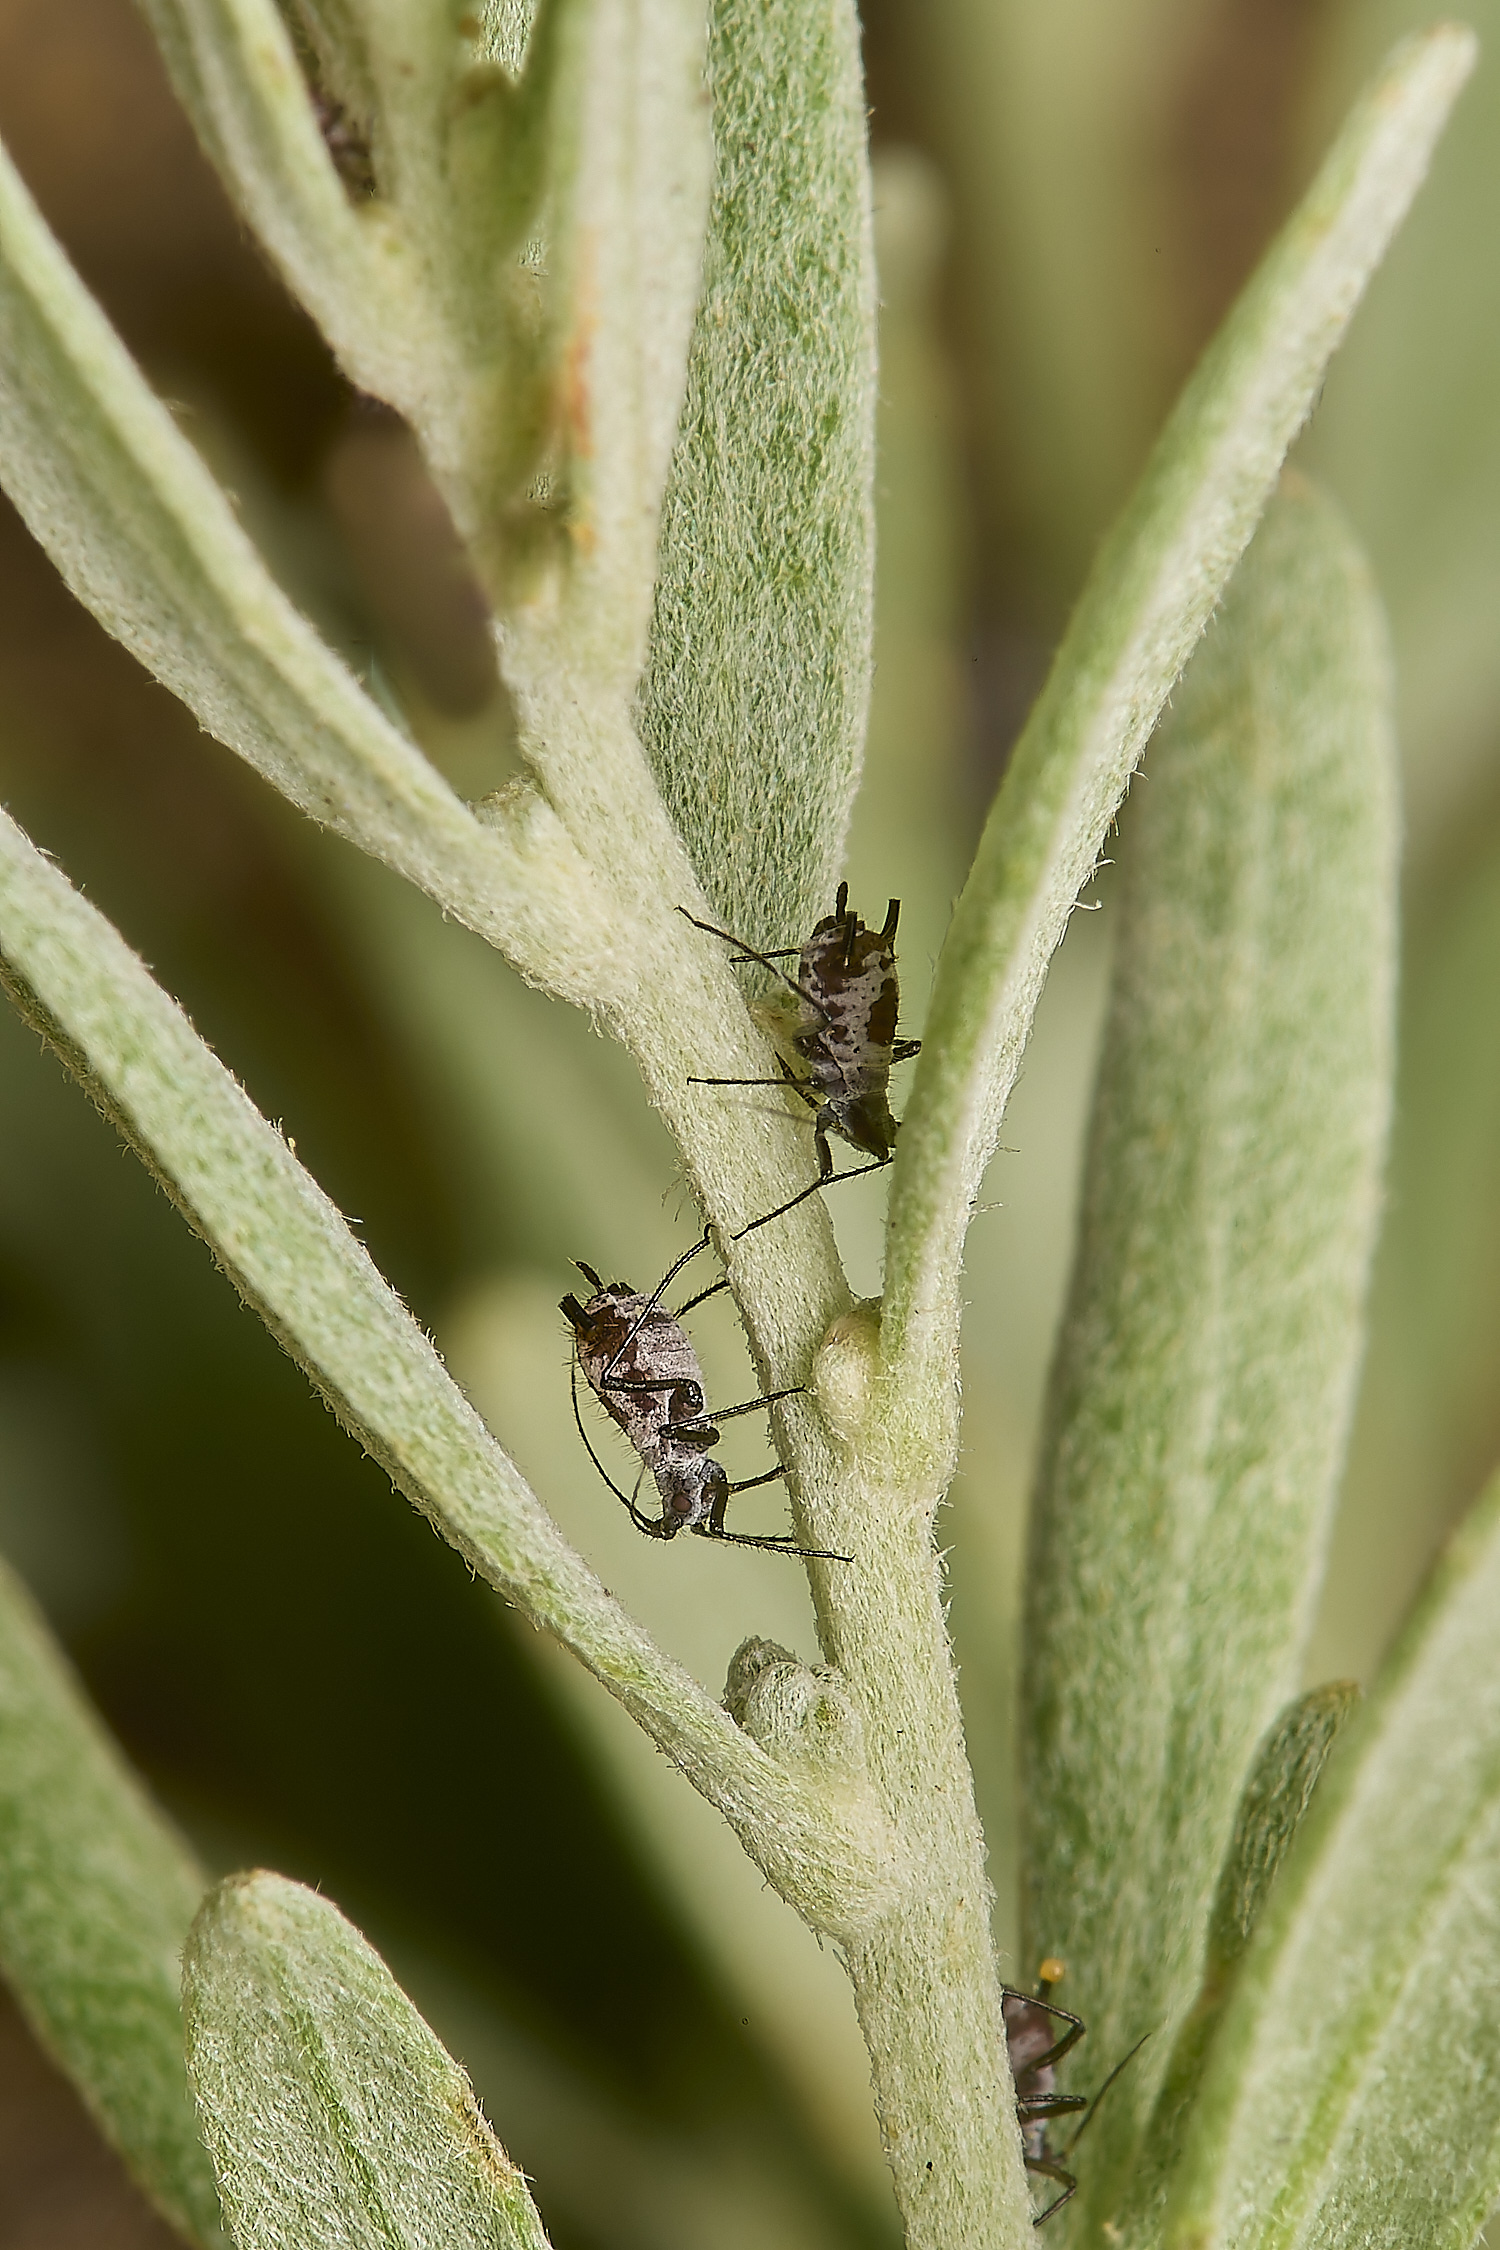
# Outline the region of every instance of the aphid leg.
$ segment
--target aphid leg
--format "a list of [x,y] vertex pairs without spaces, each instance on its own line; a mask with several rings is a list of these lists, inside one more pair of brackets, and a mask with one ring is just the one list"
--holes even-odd
[[802,1558],[834,1560],[847,1563],[853,1561],[851,1557],[831,1551],[804,1548],[792,1537],[744,1535],[722,1529],[713,1531],[706,1521],[692,1527],[700,1535],[724,1542]]
[[1020,2098],[1017,2102],[1017,2116],[1023,2122],[1031,2122],[1063,2114],[1074,2113],[1089,2108],[1088,2096],[1049,2094]]
[[[800,957],[800,948],[781,949],[780,955],[761,952],[726,930],[693,916],[680,905],[677,910],[694,926],[709,934],[713,934],[736,948],[740,959],[755,962],[766,967],[800,998],[827,1021],[830,1013],[819,999],[794,977],[788,975],[777,966],[777,958],[796,954]],[[714,1083],[737,1083],[733,1081],[707,1081]]]
[[805,1387],[799,1385],[760,1396],[752,1400],[724,1409],[705,1411],[705,1420],[715,1422],[735,1417],[767,1407],[788,1397],[802,1394]]
[[727,1491],[732,1495],[764,1485],[783,1477],[787,1474],[786,1465],[778,1463],[775,1467],[755,1477],[730,1484]]
[[[1054,2046],[1024,2065],[1029,2073],[1056,2065],[1086,2033],[1086,2026],[1081,2018],[1042,1997],[1042,1993],[1030,1994],[1002,1985],[1002,1994],[1020,2000],[1033,2007],[1038,2007],[1070,2027]],[[1072,2106],[1087,2107],[1087,2102],[1080,2099]]]
[[729,1079],[690,1077],[685,1083],[718,1086],[737,1086],[779,1088],[790,1088],[810,1107],[816,1110],[822,1106],[821,1097],[793,1073],[782,1057],[778,1056],[779,1077],[775,1080],[749,1079]]
[[1077,2179],[1061,2163],[1049,2158],[1034,2158],[1029,2156],[1024,2159],[1028,2171],[1050,2179],[1061,2187],[1062,2191],[1046,2209],[1034,2217],[1033,2226],[1040,2227],[1076,2193]]
[[705,1227],[702,1237],[673,1263],[646,1301],[627,1334],[601,1372],[600,1383],[611,1388],[659,1389],[671,1386],[654,1384],[619,1384],[611,1381],[612,1371],[677,1274],[709,1244],[712,1228]]
[[808,1549],[789,1536],[739,1534],[725,1529],[724,1516],[728,1501],[733,1493],[770,1480],[779,1472],[773,1471],[766,1477],[749,1480],[745,1483],[728,1487],[716,1498],[708,1518],[692,1527],[701,1535],[768,1551],[849,1563],[853,1558],[832,1551]]
[[921,1040],[905,1040],[896,1042],[891,1051],[891,1061],[893,1065],[912,1059],[921,1051]]
[[657,1538],[669,1538],[677,1527],[653,1520],[640,1511],[633,1497],[626,1494],[614,1483],[594,1449],[582,1418],[577,1395],[576,1362],[570,1372],[574,1418],[586,1450],[602,1480],[626,1509],[637,1528],[647,1535]]
[[786,1201],[780,1206],[734,1233],[730,1239],[737,1242],[749,1233],[783,1215],[829,1185],[862,1176],[884,1167],[891,1159],[882,1158],[863,1166],[840,1173],[833,1172],[831,1155],[825,1139],[820,1141],[820,1156],[826,1151],[829,1155],[828,1171],[820,1173],[818,1180]]
[[673,1444],[679,1449],[697,1453],[707,1452],[719,1444],[720,1434],[713,1426],[699,1427],[691,1423],[671,1422],[669,1427]]
[[823,1103],[815,1093],[810,1093],[801,1079],[783,1063],[780,1067],[780,1078],[688,1078],[689,1087],[792,1087],[793,1093],[800,1093],[810,1109],[821,1109]]

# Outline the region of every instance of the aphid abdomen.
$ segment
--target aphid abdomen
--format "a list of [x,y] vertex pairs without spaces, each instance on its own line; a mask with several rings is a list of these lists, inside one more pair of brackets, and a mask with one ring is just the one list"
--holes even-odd
[[[794,1046],[808,1067],[810,1078],[825,1101],[840,1105],[870,1096],[883,1097],[889,1080],[899,1003],[899,986],[892,948],[882,936],[861,926],[851,946],[844,923],[820,926],[804,950],[801,982],[817,1005],[805,1004]],[[826,1123],[842,1133],[844,1121],[837,1107]]]

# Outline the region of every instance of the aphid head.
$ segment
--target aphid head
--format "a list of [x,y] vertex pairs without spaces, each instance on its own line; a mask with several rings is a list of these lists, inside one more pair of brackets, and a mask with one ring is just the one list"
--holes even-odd
[[825,1105],[829,1125],[852,1145],[880,1161],[890,1158],[894,1151],[898,1126],[883,1090],[871,1090],[862,1094],[835,1097]]
[[662,1501],[663,1523],[669,1527],[663,1535],[670,1538],[683,1528],[694,1528],[721,1511],[728,1498],[728,1477],[723,1465],[705,1452],[679,1452],[657,1472],[657,1482]]

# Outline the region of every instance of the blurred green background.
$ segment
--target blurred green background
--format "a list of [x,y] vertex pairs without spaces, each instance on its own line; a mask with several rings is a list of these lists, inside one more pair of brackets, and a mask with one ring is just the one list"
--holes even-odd
[[[0,1024],[0,1546],[30,1579],[130,1752],[215,1867],[264,1862],[325,1887],[368,1932],[468,2066],[563,2250],[877,2249],[895,2230],[842,1975],[598,1689],[506,1615],[347,1442],[131,1158],[15,1019]],[[907,1028],[919,1033],[931,965],[978,823],[1081,575],[1178,382],[1381,50],[1419,16],[1375,0],[867,0],[883,315],[877,672],[868,771],[846,865],[870,918],[900,893]],[[0,517],[0,794],[119,925],[342,1206],[565,1525],[647,1623],[712,1685],[748,1631],[814,1650],[800,1574],[777,1557],[644,1543],[597,1481],[572,1432],[559,1298],[574,1256],[651,1281],[693,1224],[671,1151],[619,1056],[392,878],[310,831],[95,629],[7,510]],[[1409,841],[1400,1090],[1391,1194],[1366,1380],[1310,1676],[1368,1675],[1435,1546],[1500,1450],[1500,0],[1467,10],[1490,46],[1412,219],[1336,367],[1299,457],[1334,485],[1372,551],[1398,644]],[[287,585],[469,793],[493,786],[512,756],[478,605],[404,432],[350,393],[235,221],[172,104],[130,0],[0,0],[0,131],[81,270],[225,482]],[[964,1476],[945,1521],[965,1703],[1007,1944],[1014,1615],[1035,1420],[1068,1259],[1075,1177],[1108,962],[1108,874],[1062,948],[969,1252]],[[10,2250],[166,2244],[10,2013],[0,2016],[0,2234]],[[878,1286],[879,1180],[836,1199],[857,1288]],[[722,1301],[698,1317],[713,1396],[746,1395],[744,1346]],[[777,1522],[771,1494],[741,1520]]]

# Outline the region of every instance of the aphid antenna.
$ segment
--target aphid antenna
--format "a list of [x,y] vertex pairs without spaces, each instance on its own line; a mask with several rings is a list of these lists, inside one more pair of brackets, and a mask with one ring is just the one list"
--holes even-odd
[[1059,2161],[1047,2159],[1032,2159],[1027,2168],[1034,2174],[1051,2179],[1062,2186],[1062,2193],[1043,2211],[1033,2218],[1033,2227],[1040,2227],[1068,2202],[1076,2192],[1078,2183],[1074,2175]]
[[1071,2157],[1104,2096],[1151,2036],[1149,2031],[1142,2036],[1111,2070],[1089,2101],[1084,2115],[1062,2154],[1066,2157]]

